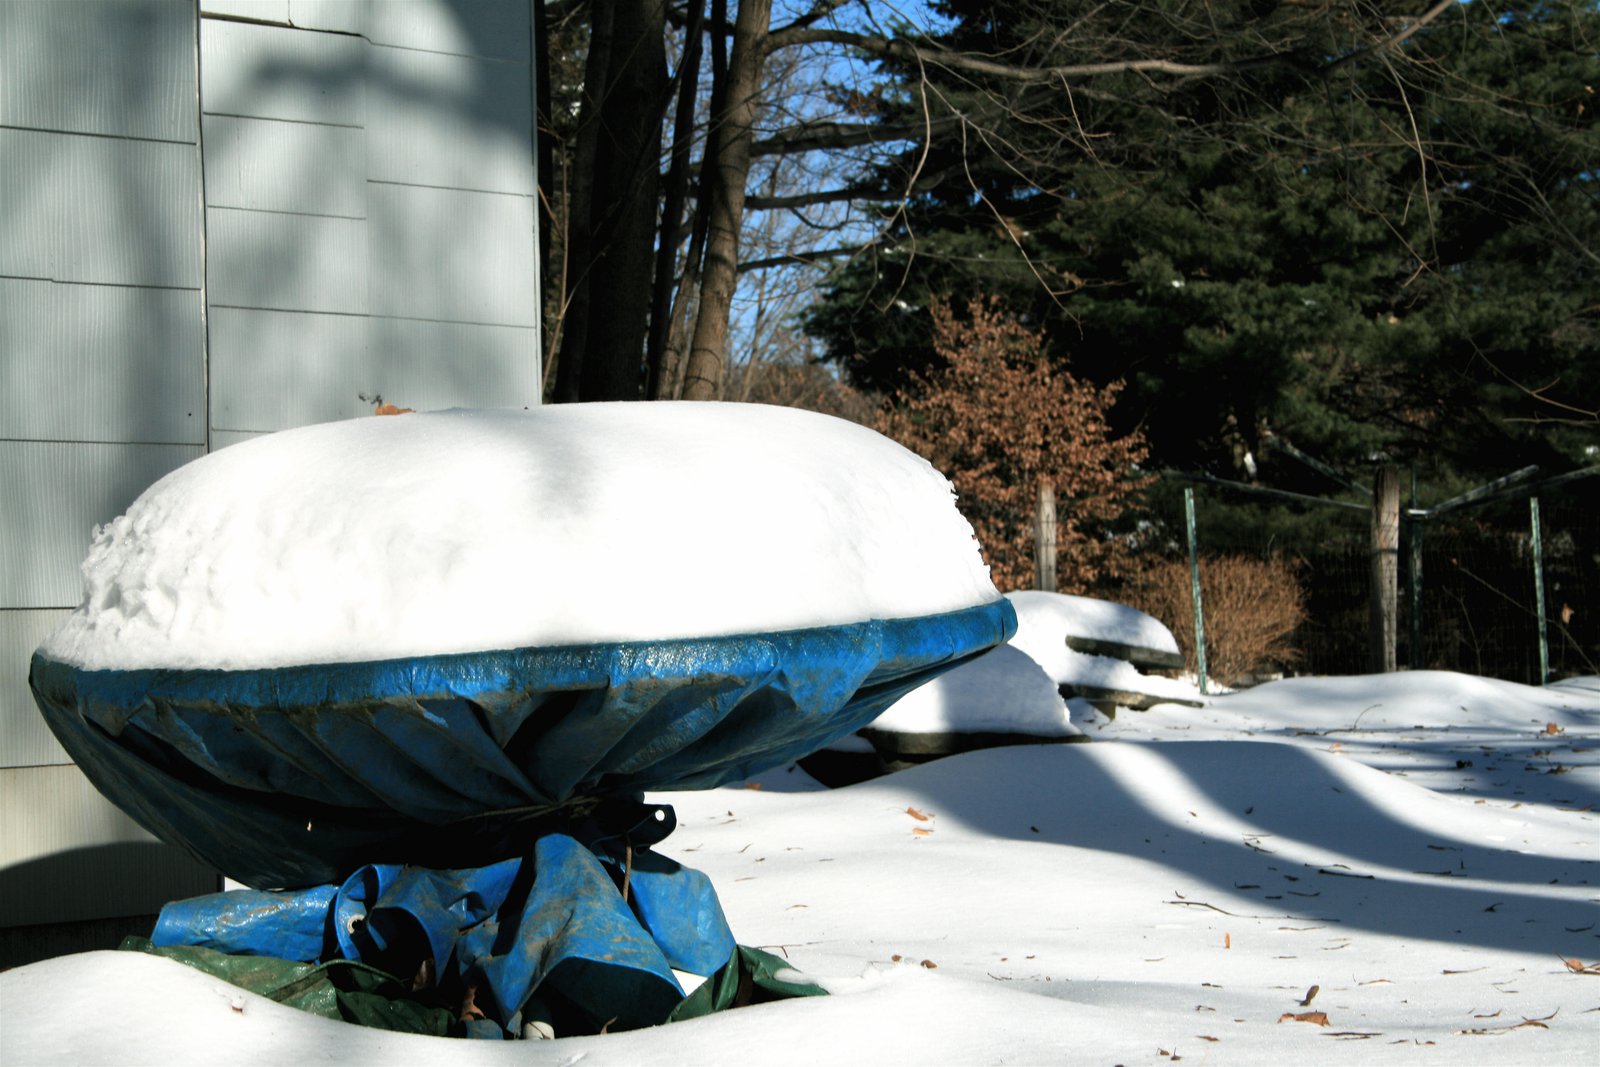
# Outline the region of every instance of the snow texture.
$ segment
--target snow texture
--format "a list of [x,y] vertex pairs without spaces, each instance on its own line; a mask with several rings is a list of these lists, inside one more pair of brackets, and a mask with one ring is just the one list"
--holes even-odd
[[301,1014],[164,959],[132,953],[86,953],[0,973],[0,1062],[23,1064],[532,1064],[536,1065],[881,1063],[1540,1064],[1593,1063],[1600,1036],[1593,978],[1571,968],[1600,962],[1595,906],[1600,860],[1600,679],[1537,688],[1431,672],[1279,682],[1212,699],[1205,709],[1161,707],[1104,724],[1092,743],[991,749],[948,758],[843,790],[823,791],[796,769],[768,771],[759,788],[652,795],[677,807],[679,829],[659,847],[710,874],[739,939],[783,955],[834,995],[753,1006],[663,1028],[538,1042],[476,1042],[384,1033]]
[[871,724],[872,729],[904,733],[937,733],[1008,732],[1050,737],[1078,736],[1080,732],[1069,720],[1065,704],[1054,683],[1034,661],[1018,649],[1006,643],[921,686],[896,702]]
[[1175,655],[1180,651],[1175,638],[1167,627],[1154,617],[1126,605],[1099,599],[1050,592],[1027,590],[1007,594],[1017,612],[1024,630],[1044,634],[1060,633],[1070,636],[1096,639]]
[[970,526],[955,509],[953,488],[929,463],[869,429],[818,414],[756,404],[566,404],[524,412],[456,411],[329,423],[265,436],[206,456],[165,477],[96,534],[84,566],[85,602],[42,647],[43,654],[81,668],[256,668],[527,647],[730,635],[941,613],[997,599]]
[[1198,695],[1192,683],[1144,674],[1124,660],[1076,651],[1066,647],[1067,636],[1090,638],[1141,648],[1177,653],[1179,649],[1170,631],[1155,618],[1125,605],[1083,597],[1038,591],[1026,591],[1007,594],[1018,614],[1018,630],[1009,643],[1031,657],[1057,685],[1153,695],[1169,699],[1194,699]]

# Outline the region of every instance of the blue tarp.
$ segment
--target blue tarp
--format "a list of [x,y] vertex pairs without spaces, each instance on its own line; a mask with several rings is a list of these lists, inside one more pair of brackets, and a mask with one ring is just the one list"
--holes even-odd
[[529,649],[253,670],[81,670],[35,654],[30,677],[36,701],[62,745],[97,787],[147,829],[247,885],[276,889],[337,883],[371,863],[457,869],[525,855],[545,833],[572,831],[589,840],[634,823],[643,791],[714,787],[795,760],[863,726],[906,691],[1010,636],[1017,623],[1009,601],[939,615],[723,638]]
[[867,724],[904,693],[1011,636],[1017,623],[1009,600],[940,615],[724,638],[528,649],[252,670],[81,670],[35,654],[29,682],[48,724],[93,784],[146,828],[254,889],[169,905],[153,938],[156,946],[186,946],[308,962],[350,960],[450,991],[483,1009],[492,1034],[516,1034],[526,1012],[564,1011],[581,1030],[662,1023],[683,998],[671,969],[711,975],[740,957],[706,878],[651,850],[674,827],[670,809],[642,801],[646,790],[709,788],[796,760]]
[[585,845],[565,833],[539,837],[530,855],[475,869],[445,870],[368,864],[342,883],[289,892],[239,890],[168,904],[149,939],[156,947],[191,946],[228,953],[316,963],[348,959],[378,968],[457,1006],[468,1002],[485,1017],[474,1036],[518,1036],[525,1020],[560,1021],[561,1032],[594,1032],[604,1026],[627,1029],[664,1022],[684,998],[672,969],[710,976],[732,960],[736,946],[708,878],[655,853],[602,841]]

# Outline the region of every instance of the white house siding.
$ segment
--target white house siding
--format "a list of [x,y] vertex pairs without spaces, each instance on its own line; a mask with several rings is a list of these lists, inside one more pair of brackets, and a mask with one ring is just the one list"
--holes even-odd
[[215,884],[215,874],[153,838],[97,795],[44,727],[26,686],[27,661],[39,641],[81,598],[78,568],[94,526],[125,508],[153,479],[205,452],[205,415],[200,156],[197,143],[195,14],[187,0],[127,0],[113,3],[25,2],[0,3],[0,302],[0,675],[0,926],[144,913]]
[[415,408],[535,405],[539,388],[530,0],[16,0],[0,4],[0,352],[0,813],[0,927],[142,913],[214,884],[214,874],[158,844],[94,792],[42,724],[25,683],[30,652],[79,600],[78,567],[94,525],[114,516],[159,475],[205,452],[281,429],[370,413],[361,393]]

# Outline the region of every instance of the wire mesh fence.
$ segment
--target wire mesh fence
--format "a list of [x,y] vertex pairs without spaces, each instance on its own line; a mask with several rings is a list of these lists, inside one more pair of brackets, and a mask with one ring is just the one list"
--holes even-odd
[[[1399,562],[1397,653],[1399,665],[1412,669],[1442,669],[1535,684],[1544,676],[1535,575],[1536,556],[1528,495],[1516,495],[1431,518],[1408,517],[1402,523]],[[1219,485],[1195,489],[1200,565],[1230,557],[1285,562],[1299,588],[1305,613],[1289,641],[1296,655],[1277,665],[1303,674],[1356,674],[1373,670],[1369,615],[1373,547],[1369,509],[1248,499]],[[1547,678],[1600,673],[1600,478],[1588,478],[1539,491],[1540,526],[1538,562],[1542,570]],[[1185,529],[1181,503],[1169,501],[1157,508],[1160,525],[1176,532]],[[1168,553],[1180,550],[1180,537],[1168,539]]]

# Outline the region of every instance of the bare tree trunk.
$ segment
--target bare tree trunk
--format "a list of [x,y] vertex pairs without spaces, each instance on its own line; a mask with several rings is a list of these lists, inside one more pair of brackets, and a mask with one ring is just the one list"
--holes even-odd
[[649,399],[660,399],[663,386],[663,367],[672,317],[675,266],[682,232],[682,217],[689,181],[689,159],[698,89],[704,9],[704,0],[694,0],[689,13],[678,77],[678,92],[670,166],[665,182],[660,241],[657,252],[646,357],[647,375],[646,389]]
[[771,0],[741,0],[736,21],[724,106],[715,118],[721,133],[717,156],[702,167],[702,182],[709,182],[709,226],[698,313],[687,366],[682,398],[689,400],[711,400],[719,398],[725,365],[731,304],[737,281],[739,230],[742,220],[753,133],[765,55],[765,40],[770,28]]
[[591,229],[592,187],[586,176],[593,174],[600,130],[601,114],[607,92],[612,48],[613,4],[599,3],[590,6],[590,39],[586,61],[582,102],[572,170],[567,190],[567,228],[564,247],[564,301],[560,321],[560,346],[556,354],[555,399],[559,402],[577,401],[580,397],[581,378],[587,339],[589,268],[593,253]]
[[617,0],[614,6],[610,74],[600,116],[600,135],[595,157],[592,210],[593,255],[589,279],[588,327],[581,374],[580,395],[583,400],[631,400],[640,398],[653,269],[661,129],[665,108],[665,0]]

